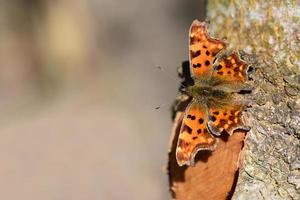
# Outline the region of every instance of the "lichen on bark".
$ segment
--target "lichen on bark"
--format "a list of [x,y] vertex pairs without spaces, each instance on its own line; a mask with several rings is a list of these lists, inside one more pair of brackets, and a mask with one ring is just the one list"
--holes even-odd
[[208,4],[208,18],[211,22],[210,30],[216,37],[226,37],[231,48],[243,50],[252,56],[246,56],[250,61],[254,70],[252,84],[254,88],[249,98],[253,103],[247,114],[247,120],[252,129],[247,135],[243,166],[233,199],[300,199],[300,97],[300,1],[292,0],[285,1],[241,0],[211,0]]

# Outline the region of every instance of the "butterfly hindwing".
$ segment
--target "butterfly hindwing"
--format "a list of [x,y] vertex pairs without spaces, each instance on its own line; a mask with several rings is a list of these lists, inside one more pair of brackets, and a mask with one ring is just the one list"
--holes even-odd
[[205,107],[201,105],[196,102],[192,101],[188,106],[185,113],[182,123],[180,132],[177,145],[176,154],[177,161],[180,166],[187,164],[188,165],[193,165],[194,159],[195,154],[200,150],[207,149],[214,150],[217,140],[217,139],[212,136],[207,128],[207,112]]
[[241,88],[246,82],[247,80],[247,76],[248,64],[240,58],[240,56],[237,52],[233,52],[227,56],[223,56],[223,57],[217,60],[219,61],[215,64],[212,76],[212,79],[216,79],[221,80],[223,84],[225,84],[229,87]]
[[190,37],[189,48],[190,69],[192,77],[203,79],[209,79],[212,73],[213,63],[216,58],[216,56],[221,50],[225,48],[225,42],[210,37],[207,31],[207,23],[198,21],[199,20],[194,20],[190,28],[190,32],[189,37]]
[[244,124],[243,118],[242,117],[242,113],[245,109],[246,107],[244,103],[230,102],[231,104],[224,105],[220,106],[213,106],[209,108],[208,109],[209,116],[208,119],[208,126],[210,131],[215,135],[219,135],[225,130],[231,136],[234,130],[239,128],[243,129],[247,129],[247,128]]

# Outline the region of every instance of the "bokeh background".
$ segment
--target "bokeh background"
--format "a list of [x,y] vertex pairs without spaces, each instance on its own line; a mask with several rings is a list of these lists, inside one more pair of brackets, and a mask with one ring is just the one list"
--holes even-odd
[[[163,169],[167,161],[167,153],[171,127],[170,107],[177,92],[176,69],[179,64],[188,57],[188,28],[193,19],[205,19],[205,1],[197,0],[154,0],[148,1],[126,0],[0,0],[0,164],[0,199],[13,200],[36,200],[97,199],[110,200],[119,199],[140,200],[169,199],[168,186],[168,179]],[[160,65],[164,71],[156,69]],[[161,105],[159,111],[154,108]]]

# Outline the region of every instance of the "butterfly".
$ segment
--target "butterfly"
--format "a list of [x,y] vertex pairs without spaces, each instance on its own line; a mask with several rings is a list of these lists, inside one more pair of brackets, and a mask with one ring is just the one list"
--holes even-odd
[[177,162],[179,166],[188,165],[194,165],[194,159],[196,154],[201,150],[214,150],[217,146],[218,138],[224,131],[231,135],[235,129],[249,129],[244,125],[244,121],[242,115],[247,106],[238,93],[243,89],[247,80],[247,74],[248,66],[246,62],[241,59],[239,53],[235,51],[224,54],[226,46],[225,41],[211,37],[208,32],[208,23],[194,20],[191,25],[189,33],[189,55],[190,71],[194,84],[186,88],[186,93],[191,97],[191,101],[186,108],[182,122],[177,144],[176,153]]

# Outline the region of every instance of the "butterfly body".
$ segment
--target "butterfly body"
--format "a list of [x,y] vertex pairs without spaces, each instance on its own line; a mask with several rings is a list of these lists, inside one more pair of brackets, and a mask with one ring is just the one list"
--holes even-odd
[[192,99],[187,107],[183,118],[176,151],[176,155],[177,161],[180,166],[185,165],[194,165],[194,158],[198,151],[203,150],[215,150],[218,140],[215,136],[220,136],[224,131],[231,135],[235,129],[241,128],[245,128],[242,116],[242,112],[245,108],[245,103],[238,99],[236,93],[242,89],[246,79],[247,64],[240,59],[239,55],[235,52],[223,57],[218,57],[220,51],[222,51],[226,46],[224,41],[212,38],[208,35],[206,23],[195,20],[192,24],[190,30],[190,69],[191,75],[194,81],[194,85],[187,87],[186,92]]
[[197,83],[194,85],[189,87],[188,90],[188,94],[197,100],[207,99],[214,98],[219,98],[221,99],[226,97],[229,93],[223,90],[216,88],[218,87],[213,87],[209,85],[205,85],[197,84]]

